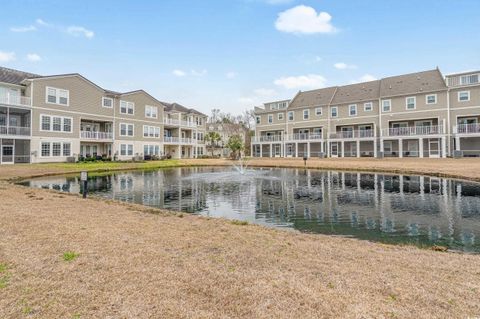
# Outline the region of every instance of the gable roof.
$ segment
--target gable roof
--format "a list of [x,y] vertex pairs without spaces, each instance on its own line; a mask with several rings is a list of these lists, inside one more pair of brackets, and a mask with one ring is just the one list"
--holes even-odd
[[354,84],[342,86],[339,86],[336,92],[332,101],[332,104],[344,104],[352,102],[361,101],[365,101],[378,99],[380,92],[380,80],[375,80],[377,81],[372,81]]
[[13,69],[2,67],[0,67],[0,82],[18,85],[21,85],[22,81],[23,81],[28,78],[34,78],[41,77],[41,75],[25,72]]
[[384,78],[381,80],[380,93],[380,97],[397,96],[401,95],[416,94],[423,92],[430,92],[443,90],[447,90],[447,87],[441,73],[438,69],[425,71],[402,75]]
[[165,105],[165,111],[168,112],[176,112],[189,113],[193,113],[199,115],[206,116],[206,115],[192,108],[188,108],[178,103],[174,102],[175,103],[169,103],[163,102],[161,103]]
[[315,90],[300,92],[295,97],[290,103],[288,109],[302,108],[308,106],[314,106],[329,105],[336,91],[337,87],[329,87]]

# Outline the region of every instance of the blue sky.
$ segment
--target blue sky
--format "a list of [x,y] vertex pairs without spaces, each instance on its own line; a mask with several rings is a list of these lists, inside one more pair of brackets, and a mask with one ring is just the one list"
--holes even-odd
[[41,74],[80,73],[101,86],[112,90],[125,91],[143,88],[161,100],[178,102],[209,114],[212,107],[235,113],[271,100],[292,97],[297,91],[366,80],[438,67],[445,73],[449,73],[480,68],[480,18],[480,0],[404,0],[400,1],[374,0],[351,1],[333,0],[242,0],[82,1],[16,1],[2,0],[2,14],[0,25],[0,65]]

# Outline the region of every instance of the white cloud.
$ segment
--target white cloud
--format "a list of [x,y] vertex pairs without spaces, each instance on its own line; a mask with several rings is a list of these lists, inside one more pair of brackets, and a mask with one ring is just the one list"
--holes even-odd
[[45,26],[50,26],[52,25],[39,18],[37,20],[36,18],[36,22],[38,25]]
[[249,105],[253,105],[255,103],[255,99],[250,97],[240,97],[238,100],[240,103]]
[[12,61],[16,59],[16,56],[14,52],[10,52],[0,51],[0,62],[8,62]]
[[41,57],[38,54],[34,53],[29,53],[31,54],[27,54],[27,60],[32,62],[36,62],[41,61]]
[[315,88],[321,88],[325,86],[327,80],[323,76],[315,74],[311,74],[307,75],[295,76],[286,77],[282,77],[274,81],[274,85],[281,86],[287,89],[308,88],[310,89]]
[[83,27],[79,26],[69,26],[68,28],[67,26],[66,32],[74,36],[84,36],[89,39],[93,38],[94,36],[94,32]]
[[343,62],[338,62],[340,63],[335,63],[334,66],[335,68],[340,70],[351,69],[356,69],[357,67],[358,66],[354,65],[347,64]]
[[268,96],[272,96],[276,94],[277,93],[274,89],[258,88],[260,89],[255,89],[254,92],[257,96],[267,97]]
[[323,58],[319,56],[315,56],[315,62],[320,62],[324,59]]
[[336,29],[331,23],[331,15],[326,12],[319,12],[318,14],[314,8],[303,5],[299,5],[280,13],[275,23],[276,29],[283,32],[301,34],[332,33],[336,31]]
[[16,27],[12,27],[11,26],[10,31],[15,32],[28,32],[35,31],[38,29],[33,25],[28,25],[30,26]]
[[187,73],[183,71],[178,69],[176,69],[172,71],[172,74],[178,77],[184,77],[186,74]]
[[192,70],[191,69],[191,74],[194,76],[203,76],[207,74],[207,71],[208,70],[204,69],[200,71]]
[[378,79],[374,76],[369,74],[367,74],[363,75],[360,79],[360,82],[365,82],[377,80]]
[[225,76],[226,76],[227,79],[234,79],[237,75],[237,73],[232,71],[231,72],[227,72]]

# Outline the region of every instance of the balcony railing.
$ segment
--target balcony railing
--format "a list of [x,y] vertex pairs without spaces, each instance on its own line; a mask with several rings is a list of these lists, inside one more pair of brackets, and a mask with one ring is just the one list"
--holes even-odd
[[80,134],[81,139],[96,140],[109,140],[113,139],[113,134],[112,132],[108,132],[88,131],[81,131]]
[[253,142],[281,142],[282,140],[282,135],[265,135],[263,136],[257,136],[253,137]]
[[286,135],[284,140],[289,141],[309,140],[322,140],[322,134],[317,134],[311,133],[313,134],[307,133],[294,133],[296,134]]
[[164,119],[163,123],[166,125],[176,126],[191,127],[193,128],[198,126],[197,125],[195,122],[168,118],[164,118]]
[[478,123],[474,123],[470,124],[458,124],[458,125],[454,127],[454,133],[459,134],[479,134],[480,132],[480,124]]
[[10,105],[15,106],[31,106],[31,101],[30,97],[21,96],[17,95],[4,94],[0,94],[0,104]]
[[30,136],[31,128],[29,127],[6,126],[0,126],[0,135],[4,135],[21,136]]
[[416,126],[408,127],[390,128],[382,130],[382,136],[411,136],[432,135],[436,135],[443,134],[443,126],[434,125],[432,126]]
[[340,131],[333,133],[330,134],[330,139],[343,139],[362,138],[370,138],[375,137],[375,131],[373,130],[352,130],[350,131]]
[[165,136],[164,138],[164,142],[166,143],[179,144],[196,144],[197,141],[195,139],[189,138],[170,137]]

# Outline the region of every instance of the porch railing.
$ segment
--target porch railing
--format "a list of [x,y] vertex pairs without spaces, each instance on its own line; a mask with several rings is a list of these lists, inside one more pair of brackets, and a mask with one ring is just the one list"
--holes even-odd
[[373,130],[353,130],[351,131],[339,131],[334,133],[330,133],[330,139],[342,139],[361,138],[368,138],[375,137],[375,131]]
[[111,132],[88,131],[82,131],[80,132],[80,136],[82,139],[95,140],[109,140],[113,139],[113,133]]
[[165,143],[184,144],[195,144],[196,142],[196,140],[191,138],[186,138],[172,137],[164,136],[164,141]]
[[480,124],[478,123],[474,123],[470,124],[458,124],[458,125],[454,127],[454,133],[459,134],[473,134],[480,133]]
[[5,94],[0,94],[0,104],[10,105],[17,106],[31,106],[31,101],[30,97],[21,96],[17,95]]
[[31,128],[29,127],[8,126],[0,126],[0,135],[4,135],[23,136],[30,136]]
[[285,138],[286,141],[290,141],[309,140],[322,140],[322,134],[314,133],[296,133],[294,134],[286,135]]
[[431,126],[416,126],[408,127],[390,128],[382,130],[382,136],[411,136],[432,135],[436,135],[443,134],[443,126],[435,125]]
[[177,120],[179,119],[164,118],[163,123],[166,125],[176,126],[193,127],[191,128],[197,127],[197,124],[195,122],[191,121]]
[[253,142],[281,142],[282,140],[282,135],[265,135],[263,136],[257,136],[253,137]]

